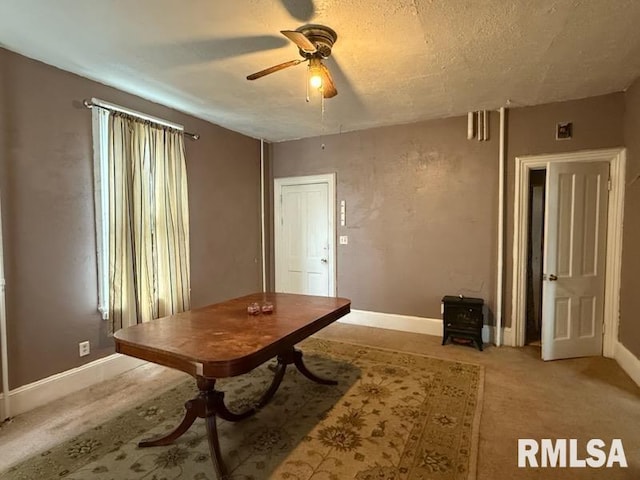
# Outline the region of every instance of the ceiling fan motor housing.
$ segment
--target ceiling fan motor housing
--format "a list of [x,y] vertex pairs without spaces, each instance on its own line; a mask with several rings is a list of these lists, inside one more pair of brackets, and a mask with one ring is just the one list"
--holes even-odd
[[323,58],[328,58],[331,54],[332,47],[337,39],[337,33],[332,29],[323,25],[311,24],[300,27],[296,30],[307,37],[317,48],[317,52],[311,53],[305,52],[301,50],[298,52],[305,58],[317,57],[319,55]]
[[321,91],[323,99],[335,97],[338,93],[328,68],[321,62],[331,55],[332,48],[337,38],[336,32],[332,29],[323,25],[311,24],[300,27],[295,31],[282,29],[281,33],[298,46],[302,60],[293,60],[276,65],[247,76],[247,80],[254,80],[284,69],[306,62],[309,64],[309,83],[313,88],[317,88]]

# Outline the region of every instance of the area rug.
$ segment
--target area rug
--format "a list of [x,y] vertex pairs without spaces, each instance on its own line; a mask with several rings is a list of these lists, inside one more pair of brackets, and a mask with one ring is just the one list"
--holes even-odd
[[[270,404],[254,416],[239,423],[218,422],[222,455],[233,480],[289,479],[294,480],[474,480],[475,476],[484,369],[478,365],[458,363],[429,357],[310,338],[301,345],[308,366],[314,373],[340,381],[338,386],[324,386],[311,382],[290,366],[278,392]],[[2,480],[68,479],[83,480],[215,480],[203,421],[199,420],[173,446],[138,449],[138,441],[170,430],[182,419],[184,402],[196,394],[194,382],[189,381],[134,409],[65,443],[36,456],[0,474]],[[268,364],[248,374],[219,382],[230,409],[240,410],[251,404],[269,384],[273,374]]]

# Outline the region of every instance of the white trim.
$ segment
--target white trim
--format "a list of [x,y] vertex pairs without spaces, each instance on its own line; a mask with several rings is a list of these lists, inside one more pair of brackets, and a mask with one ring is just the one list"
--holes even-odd
[[510,327],[506,327],[502,329],[502,337],[504,345],[513,345],[513,329]]
[[144,113],[115,104],[96,98],[92,98],[91,103],[96,106],[111,110],[117,111],[132,116],[137,117],[143,120],[149,121],[153,123],[184,131],[184,125],[179,124]]
[[[2,392],[9,392],[8,339],[7,329],[6,308],[5,285],[6,287],[4,264],[4,256],[1,199],[0,200],[0,362],[2,366]],[[0,406],[0,422],[10,417],[11,412],[9,395],[2,400],[4,405]]]
[[[499,187],[498,210],[498,234],[497,257],[496,301],[496,332],[501,332],[503,316],[503,305],[504,283],[503,279],[504,263],[504,199],[505,191],[504,182],[505,160],[505,146],[506,142],[505,131],[505,107],[499,108],[500,118],[499,147]],[[495,336],[495,345],[499,347],[501,344],[501,335]]]
[[498,346],[511,346],[513,343],[513,332],[512,328],[508,327],[502,327],[500,336],[501,340],[501,345],[497,345],[496,340],[496,332],[497,330],[495,326],[485,325],[484,324],[482,334],[483,342],[486,344],[492,344]]
[[261,222],[260,226],[261,232],[261,250],[262,286],[262,291],[266,292],[267,281],[266,280],[266,240],[265,195],[265,178],[264,149],[265,143],[263,138],[260,141],[260,202]]
[[281,192],[283,186],[327,183],[328,187],[328,209],[329,251],[328,255],[331,260],[329,263],[329,296],[337,296],[337,283],[336,279],[337,269],[337,262],[336,239],[337,232],[336,225],[336,174],[334,173],[316,175],[278,178],[274,179],[274,248],[275,258],[274,262],[275,268],[275,291],[279,291],[277,286],[282,284],[279,273],[278,264],[278,259],[281,255],[280,250],[282,248],[281,215],[282,215],[280,198]]
[[[112,378],[120,374],[144,364],[148,362],[120,354],[113,354],[106,357],[46,378],[10,391],[10,396],[12,409],[11,414],[15,416],[51,402],[69,394]],[[0,408],[0,414],[4,409]]]
[[96,240],[98,298],[97,308],[104,320],[109,319],[109,205],[108,140],[108,110],[97,108],[92,110],[93,161],[94,183],[94,197]]
[[619,365],[632,379],[640,387],[640,360],[620,342],[616,342],[615,349],[615,359]]
[[622,263],[623,231],[626,161],[626,149],[620,149],[618,153],[610,163],[610,171],[611,189],[609,193],[609,204],[607,232],[607,247],[605,301],[605,319],[603,343],[603,355],[610,358],[615,357],[620,318],[620,298]]
[[[443,330],[442,319],[402,315],[352,309],[350,313],[338,320],[341,323],[349,324],[414,333],[430,335],[442,338]],[[482,338],[484,343],[495,343],[495,333],[496,329],[494,326],[484,325],[482,332]],[[510,328],[504,328],[502,335],[506,344],[510,344],[512,340],[512,333]]]
[[622,226],[624,203],[626,152],[625,148],[615,148],[546,155],[515,157],[515,168],[514,217],[512,312],[513,346],[523,346],[525,342],[526,282],[526,251],[528,216],[528,189],[530,170],[546,168],[550,162],[573,162],[606,161],[610,162],[610,174],[612,186],[609,196],[607,236],[606,271],[603,352],[604,357],[615,357],[615,346],[618,336],[619,312],[619,295],[621,274]]
[[395,330],[407,332],[438,336],[442,337],[443,332],[442,319],[437,319],[421,317],[392,314],[368,311],[356,310],[352,309],[350,313],[338,320],[338,322],[357,325]]

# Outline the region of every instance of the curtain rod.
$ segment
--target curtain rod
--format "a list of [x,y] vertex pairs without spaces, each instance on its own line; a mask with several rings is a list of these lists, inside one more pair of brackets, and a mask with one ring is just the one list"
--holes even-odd
[[176,129],[182,130],[184,134],[193,140],[200,140],[200,135],[196,133],[185,132],[183,128],[179,128],[175,125],[161,119],[125,108],[102,101],[83,99],[83,105],[89,109],[96,107],[112,111],[117,111],[147,120]]

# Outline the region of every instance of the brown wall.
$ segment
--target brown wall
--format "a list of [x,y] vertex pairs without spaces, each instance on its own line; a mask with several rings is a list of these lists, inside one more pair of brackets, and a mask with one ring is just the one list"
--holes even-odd
[[[348,227],[338,227],[338,235],[349,234],[349,246],[338,246],[338,293],[352,299],[354,308],[435,318],[440,318],[440,298],[445,294],[461,294],[483,297],[494,312],[497,238],[498,166],[498,113],[492,113],[491,142],[466,141],[466,117],[461,117],[281,143],[272,145],[272,178],[333,172],[338,172],[338,201],[346,199]],[[507,113],[505,229],[504,325],[511,326],[511,308],[514,171],[515,157],[520,156],[623,146],[624,94],[618,93],[574,101],[511,109]],[[573,121],[573,140],[555,141],[555,124],[564,121]]]
[[[107,332],[107,324],[97,315],[97,292],[92,160],[91,113],[80,104],[84,98],[96,97],[183,124],[188,131],[199,132],[200,141],[186,140],[190,204],[192,276],[192,304],[197,306],[256,290],[260,285],[259,238],[259,142],[247,137],[106,86],[0,49],[0,190],[2,197],[9,349],[10,385],[14,388],[113,353],[113,343]],[[91,341],[92,353],[89,357],[78,358],[78,341]]]
[[337,172],[337,201],[345,200],[347,208],[347,227],[338,227],[338,235],[349,235],[349,245],[338,245],[338,294],[352,299],[353,308],[381,312],[440,318],[440,302],[443,295],[460,294],[485,298],[492,311],[495,295],[495,280],[497,212],[498,130],[498,115],[492,112],[491,139],[485,143],[466,139],[467,116],[272,144],[272,177],[282,177]]
[[620,303],[621,313],[619,333],[620,342],[640,359],[640,78],[625,92],[625,103],[626,107],[624,121],[625,143],[627,147],[627,158],[624,225],[623,230],[623,248],[621,294]]
[[[90,112],[81,105],[82,99],[94,96],[180,123],[203,136],[199,142],[186,141],[190,196],[192,275],[192,300],[194,307],[260,288],[259,179],[259,142],[193,117],[0,49],[0,192],[2,199],[9,330],[10,383],[13,388],[113,353],[113,344],[97,311]],[[338,179],[337,200],[347,201],[347,227],[338,227],[338,235],[349,235],[349,246],[338,246],[338,294],[352,298],[354,308],[438,318],[441,295],[461,293],[485,298],[494,311],[495,290],[498,132],[496,114],[492,114],[490,142],[466,141],[466,118],[461,117],[274,144],[270,147],[269,178],[335,172]],[[640,324],[637,320],[640,229],[637,214],[640,196],[640,138],[640,86],[637,82],[628,92],[563,103],[511,109],[508,114],[506,230],[505,324],[510,325],[514,160],[515,156],[623,146],[623,124],[628,147],[620,339],[631,351],[640,356]],[[554,128],[557,121],[574,121],[574,140],[555,142]],[[80,360],[77,354],[77,343],[90,339],[93,354]]]
[[[505,265],[504,322],[505,326],[511,326],[513,245],[513,229],[515,173],[515,158],[521,156],[568,152],[591,149],[618,147],[624,146],[623,131],[624,96],[621,92],[608,95],[530,107],[509,109],[507,116],[507,146],[506,179],[507,190],[505,214]],[[573,122],[573,139],[560,141],[555,140],[555,132],[556,122]]]

